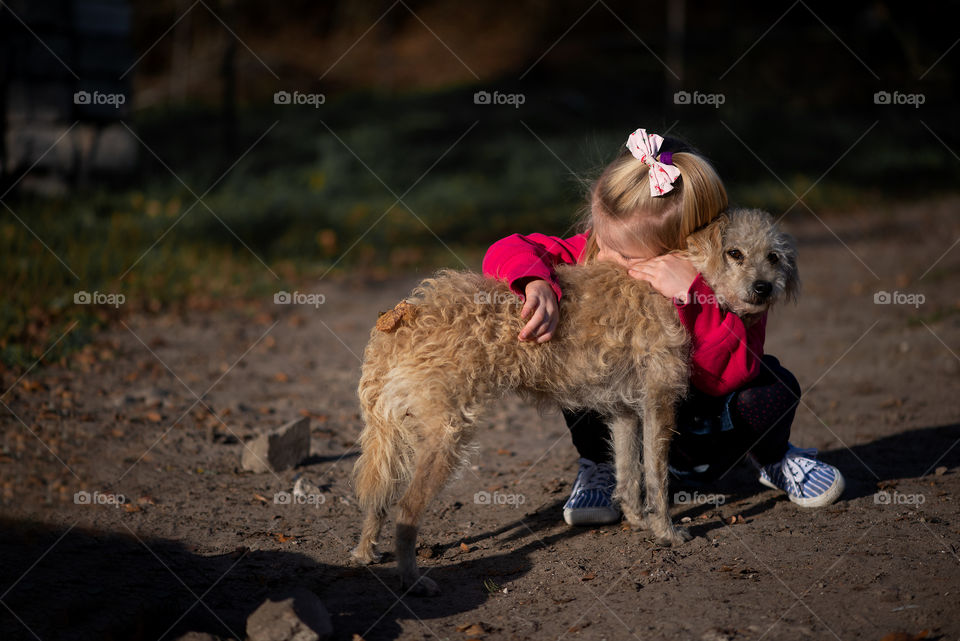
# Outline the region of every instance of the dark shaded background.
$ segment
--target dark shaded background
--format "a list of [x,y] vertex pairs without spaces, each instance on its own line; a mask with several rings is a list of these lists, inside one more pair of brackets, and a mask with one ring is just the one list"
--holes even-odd
[[[348,271],[378,277],[396,270],[428,270],[440,265],[475,268],[489,242],[514,231],[568,233],[581,207],[585,182],[617,154],[628,133],[637,127],[686,137],[716,163],[735,203],[768,208],[779,216],[818,216],[953,192],[960,171],[953,85],[957,63],[956,3],[540,2],[283,2],[221,1],[135,2],[6,2],[1,11],[5,143],[0,221],[0,268],[15,293],[0,317],[0,350],[6,363],[31,362],[53,329],[77,319],[85,330],[120,312],[76,307],[71,296],[78,291],[125,292],[127,309],[160,309],[202,298],[258,295],[300,278]],[[119,108],[74,104],[74,91],[119,92],[127,101]],[[323,94],[321,106],[274,104],[277,91]],[[521,106],[474,104],[477,91],[523,95]],[[723,105],[676,104],[678,92],[722,95]],[[876,92],[921,95],[922,105],[876,103]]]

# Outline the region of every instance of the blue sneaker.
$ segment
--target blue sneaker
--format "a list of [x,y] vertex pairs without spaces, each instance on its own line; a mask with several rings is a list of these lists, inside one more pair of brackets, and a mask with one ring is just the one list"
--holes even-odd
[[784,490],[792,502],[802,507],[815,508],[832,504],[840,497],[845,487],[845,481],[838,469],[815,458],[817,453],[817,449],[801,449],[789,444],[788,449],[781,462],[760,466],[759,482],[770,488]]
[[564,520],[569,525],[590,525],[616,523],[621,517],[619,509],[614,506],[612,496],[616,485],[615,472],[612,465],[607,463],[596,463],[582,457],[579,461],[579,471],[570,496],[563,509]]

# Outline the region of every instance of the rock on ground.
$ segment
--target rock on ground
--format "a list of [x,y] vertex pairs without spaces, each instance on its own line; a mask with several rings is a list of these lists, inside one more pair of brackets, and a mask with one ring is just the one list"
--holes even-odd
[[268,599],[255,610],[247,619],[246,630],[249,641],[318,641],[329,638],[333,632],[330,616],[318,597],[306,589],[298,588],[276,600]]
[[245,444],[241,461],[243,469],[255,472],[280,471],[292,468],[310,455],[310,429],[308,417],[303,417],[286,424]]

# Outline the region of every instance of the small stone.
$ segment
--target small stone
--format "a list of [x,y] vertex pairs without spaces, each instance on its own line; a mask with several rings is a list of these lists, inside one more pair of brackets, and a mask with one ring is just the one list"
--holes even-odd
[[264,434],[245,444],[241,462],[244,470],[256,472],[282,471],[293,467],[310,455],[310,436],[309,417],[303,417],[290,422],[271,432]]
[[934,472],[936,476],[941,476],[945,474],[948,470],[949,469],[945,466],[940,466],[936,468]]
[[300,477],[296,482],[293,489],[293,493],[294,497],[303,502],[319,499],[324,496],[320,488],[308,480],[304,477]]
[[290,592],[273,599],[268,599],[249,616],[246,623],[246,630],[248,641],[317,641],[330,638],[334,632],[329,614],[318,597],[306,589],[298,588]]
[[726,630],[718,628],[711,628],[706,630],[701,637],[701,641],[729,641],[734,638],[730,632]]

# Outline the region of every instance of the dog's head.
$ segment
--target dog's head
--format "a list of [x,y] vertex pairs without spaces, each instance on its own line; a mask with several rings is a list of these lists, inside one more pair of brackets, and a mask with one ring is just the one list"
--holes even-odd
[[756,316],[766,311],[775,303],[785,299],[796,300],[800,287],[796,248],[792,237],[781,231],[769,214],[759,210],[738,209],[727,212],[705,228],[688,237],[688,252],[691,260],[712,288],[722,306],[742,317]]

